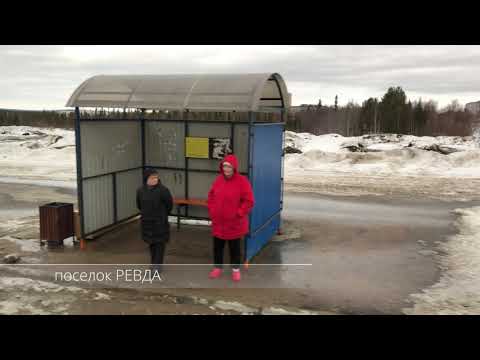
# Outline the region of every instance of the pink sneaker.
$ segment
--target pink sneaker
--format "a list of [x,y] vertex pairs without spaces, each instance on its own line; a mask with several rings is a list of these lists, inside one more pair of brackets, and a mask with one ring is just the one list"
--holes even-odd
[[211,279],[215,279],[220,277],[222,273],[222,269],[218,268],[214,268],[209,274],[209,278]]
[[232,271],[232,280],[235,282],[239,282],[241,280],[241,276],[240,271]]

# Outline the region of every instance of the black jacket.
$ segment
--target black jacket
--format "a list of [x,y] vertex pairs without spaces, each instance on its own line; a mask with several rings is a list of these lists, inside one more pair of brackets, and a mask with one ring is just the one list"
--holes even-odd
[[141,219],[142,237],[144,241],[150,244],[160,242],[166,242],[169,240],[170,228],[168,221],[168,216],[173,207],[173,200],[170,191],[160,183],[152,188],[145,184],[137,190],[136,200],[137,206],[141,213]]

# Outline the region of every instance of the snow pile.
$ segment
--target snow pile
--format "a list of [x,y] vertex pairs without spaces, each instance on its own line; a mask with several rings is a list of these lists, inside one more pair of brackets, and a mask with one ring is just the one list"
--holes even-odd
[[75,140],[74,131],[55,128],[47,128],[49,129],[23,126],[0,126],[0,176],[10,176],[31,177],[48,179],[53,178],[59,180],[74,180],[76,175],[75,164]]
[[[285,179],[288,184],[309,177],[314,180],[329,174],[340,175],[387,176],[394,175],[398,176],[468,178],[480,177],[480,147],[475,137],[418,137],[409,135],[383,134],[365,135],[357,137],[345,137],[338,134],[328,134],[317,136],[307,133],[285,132],[285,146],[291,148],[285,157]],[[47,181],[62,181],[74,187],[76,178],[75,141],[74,131],[61,129],[49,129],[21,126],[2,126],[0,130],[0,181],[14,177]],[[295,153],[298,149],[302,153]]]
[[459,216],[455,224],[458,230],[458,234],[452,237],[445,243],[440,243],[439,250],[446,255],[438,256],[439,263],[444,272],[438,283],[425,290],[420,294],[410,295],[415,306],[410,309],[404,309],[404,314],[480,314],[480,207],[474,207],[469,209],[458,209],[454,211]]
[[337,152],[348,151],[345,146],[361,143],[367,150],[390,150],[401,149],[411,147],[422,149],[424,147],[436,144],[442,146],[446,146],[454,148],[460,151],[479,149],[479,143],[472,137],[445,136],[431,137],[427,136],[419,137],[411,135],[391,134],[380,134],[366,135],[355,137],[347,137],[337,134],[326,134],[317,136],[309,133],[297,133],[290,131],[285,131],[285,145],[299,149],[303,152],[314,150],[337,153]]
[[[407,135],[386,134],[382,135],[366,135],[358,137],[346,137],[336,134],[329,134],[317,136],[306,133],[297,133],[286,131],[285,145],[302,151],[302,153],[291,153],[285,155],[286,181],[292,176],[302,176],[302,171],[312,171],[331,173],[354,173],[365,175],[443,176],[460,177],[480,177],[480,149],[472,137],[418,137]],[[431,148],[448,152],[448,155],[436,151],[426,150]]]
[[285,131],[285,146],[290,146],[298,149],[305,153],[309,151],[314,150],[326,152],[330,152],[334,153],[340,151],[341,145],[351,138],[346,138],[340,135],[336,134],[329,134],[317,136],[309,133],[297,133],[289,131]]

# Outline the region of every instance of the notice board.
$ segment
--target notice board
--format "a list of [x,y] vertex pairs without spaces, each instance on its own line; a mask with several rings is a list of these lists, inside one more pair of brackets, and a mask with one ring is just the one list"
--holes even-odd
[[222,159],[228,154],[232,153],[231,148],[231,139],[227,138],[213,138],[191,137],[186,137],[186,147],[185,156],[189,158],[212,159]]
[[186,147],[185,156],[191,158],[199,158],[208,159],[210,150],[209,142],[209,138],[193,137],[186,137]]

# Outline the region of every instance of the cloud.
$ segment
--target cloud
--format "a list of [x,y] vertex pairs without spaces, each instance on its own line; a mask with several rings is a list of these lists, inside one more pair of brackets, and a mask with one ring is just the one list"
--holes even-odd
[[350,99],[360,103],[368,97],[381,97],[389,86],[402,86],[410,99],[420,98],[437,100],[441,107],[456,98],[462,103],[480,100],[480,46],[408,46],[404,45],[368,46],[318,46],[276,45],[234,46],[230,45],[150,46],[141,45],[115,46],[92,45],[86,46],[10,46],[0,46],[0,107],[8,107],[32,109],[48,109],[63,108],[70,95],[83,80],[97,74],[149,74],[267,72],[278,72],[282,74],[293,97],[293,104],[308,103],[317,103],[320,97],[324,104],[332,104],[335,95],[339,95],[339,104],[346,104]]

